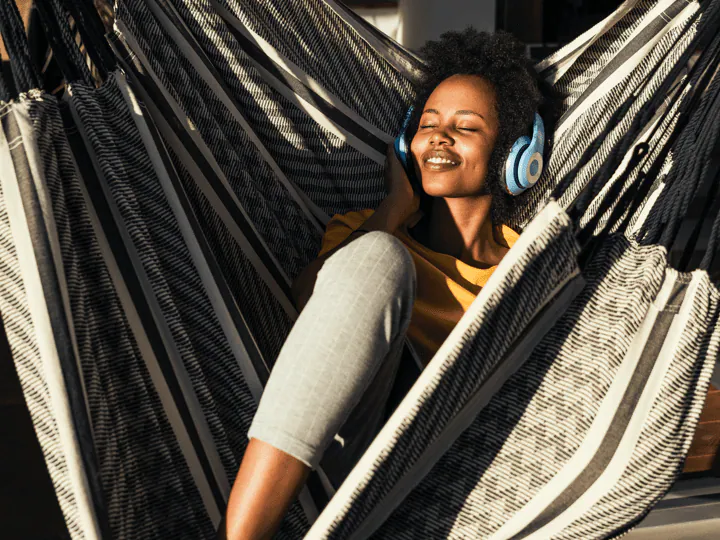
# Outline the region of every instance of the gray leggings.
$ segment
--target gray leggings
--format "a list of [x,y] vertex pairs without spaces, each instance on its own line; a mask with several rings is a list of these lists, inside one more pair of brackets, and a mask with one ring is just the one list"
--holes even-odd
[[334,487],[339,487],[382,426],[385,415],[385,406],[392,387],[401,357],[403,342],[411,316],[415,292],[415,268],[411,257],[404,245],[392,235],[380,231],[365,234],[334,253],[325,263],[319,273],[313,293],[291,331],[273,368],[247,437],[259,439],[291,455],[313,468],[320,465]]

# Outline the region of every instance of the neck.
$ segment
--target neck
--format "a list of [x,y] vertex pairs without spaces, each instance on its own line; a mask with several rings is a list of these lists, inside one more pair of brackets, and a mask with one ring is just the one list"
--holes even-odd
[[434,251],[452,256],[470,265],[489,266],[497,265],[509,249],[503,244],[499,228],[493,226],[491,216],[491,195],[485,195],[476,197],[454,198],[438,198],[433,200],[432,208],[423,237],[423,243]]

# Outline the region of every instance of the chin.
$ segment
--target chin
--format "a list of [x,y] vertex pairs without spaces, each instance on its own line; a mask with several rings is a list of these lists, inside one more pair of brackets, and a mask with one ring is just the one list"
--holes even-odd
[[422,179],[422,185],[423,191],[429,196],[436,198],[453,198],[474,197],[489,194],[489,191],[482,185],[479,190],[472,190],[464,189],[455,182],[439,181],[436,179]]
[[428,195],[434,197],[443,197],[458,196],[455,195],[458,191],[456,183],[447,178],[438,178],[437,175],[426,175],[421,179],[423,191]]
[[456,197],[459,196],[451,190],[444,189],[440,189],[438,186],[434,186],[428,187],[423,186],[423,190],[425,193],[427,195],[434,198],[445,198]]

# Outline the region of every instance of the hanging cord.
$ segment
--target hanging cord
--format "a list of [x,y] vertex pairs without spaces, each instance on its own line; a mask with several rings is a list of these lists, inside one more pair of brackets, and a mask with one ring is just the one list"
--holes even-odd
[[[568,188],[582,169],[587,165],[600,149],[609,133],[618,125],[630,110],[632,106],[651,81],[651,77],[646,77],[639,88],[628,97],[615,111],[605,125],[603,130],[583,153],[576,166],[566,174],[553,191],[551,197],[558,200]],[[576,208],[580,210],[579,214],[584,213],[585,209],[597,195],[604,184],[618,165],[618,158],[621,162],[634,138],[625,135],[618,144],[622,146],[610,154],[601,168],[593,178],[602,180],[602,182],[589,181],[571,204],[568,213],[575,219],[579,219],[579,215],[572,216]],[[678,72],[685,64],[689,56],[686,51],[658,89],[657,94],[667,91],[668,87],[674,80]],[[689,27],[700,17],[700,9],[686,22]],[[669,46],[657,64],[664,62],[674,48]],[[638,123],[637,115],[635,121],[630,127],[628,133],[636,131]],[[681,34],[677,39],[681,39]]]
[[692,124],[683,136],[683,144],[679,147],[677,158],[678,166],[674,167],[678,172],[671,171],[671,180],[675,196],[668,200],[669,210],[659,242],[671,251],[673,264],[682,264],[677,258],[679,253],[683,252],[696,224],[691,220],[700,214],[705,206],[708,194],[707,187],[703,187],[703,169],[707,169],[706,160],[713,143],[720,134],[718,127],[712,123],[707,124],[706,119],[712,116],[714,107],[710,108],[714,100],[710,98],[720,90],[720,78],[716,77],[717,62],[716,58],[715,68],[708,71],[695,89],[695,100],[700,102],[695,112]]
[[[706,170],[705,163],[712,163],[710,147],[715,145],[715,151],[719,150],[719,133],[714,129],[720,118],[720,109],[710,106],[715,102],[713,97],[718,95],[716,72],[718,65],[718,40],[716,39],[696,65],[697,70],[692,74],[689,85],[691,89],[683,103],[677,125],[672,133],[674,139],[679,139],[673,148],[676,158],[672,168],[666,179],[666,186],[661,201],[655,203],[652,211],[656,212],[664,208],[672,207],[672,215],[680,217],[674,221],[655,221],[650,228],[645,227],[638,238],[645,243],[657,243],[658,236],[668,236],[669,240],[676,239],[672,249],[668,249],[668,262],[675,268],[682,271],[695,268],[708,250],[707,238],[712,236],[709,231],[717,204],[717,183],[710,178],[702,181],[698,189],[695,176],[686,176],[689,170],[697,169],[699,164],[705,172],[715,177],[716,172]],[[663,161],[657,160],[648,175],[651,182],[664,165]],[[694,197],[691,208],[685,203],[688,194]],[[651,185],[648,181],[647,186],[639,196],[646,196]],[[698,143],[697,133],[704,134],[703,140]],[[640,205],[637,199],[628,213]],[[673,235],[680,226],[679,234]]]
[[[636,179],[619,198],[606,222],[596,236],[598,241],[602,241],[617,227],[617,234],[624,234],[632,217],[646,199],[657,178],[665,164],[666,159],[682,131],[682,124],[679,120],[678,123],[668,122],[662,130],[662,134],[658,138],[660,149],[647,171],[641,169]],[[643,155],[647,155],[646,159],[650,159],[649,143],[642,143],[635,148],[633,159],[638,158],[638,165]],[[678,100],[682,99],[682,92],[678,92],[674,97],[673,104],[665,114],[669,114]],[[597,223],[588,225],[584,232],[591,235],[595,233]],[[663,122],[659,121],[655,128],[650,136],[650,140],[655,138]],[[609,204],[606,210],[595,215],[600,217],[610,208]],[[625,186],[620,185],[618,192]],[[610,199],[615,197],[609,194]],[[630,165],[628,169],[635,168]]]
[[[679,135],[678,130],[673,130],[661,149],[647,173],[641,170],[632,186],[618,200],[609,218],[601,230],[596,234],[597,221],[593,218],[578,234],[578,241],[581,247],[581,252],[578,257],[580,267],[584,268],[595,252],[610,233],[615,225],[625,216],[627,216],[622,225],[623,231],[633,213],[638,208],[649,192],[654,182],[655,178],[659,173],[669,152]],[[649,144],[643,143],[636,147],[624,175],[629,175],[631,171],[641,163],[644,156],[648,154]],[[616,198],[616,194],[607,193],[607,197]],[[670,128],[671,122],[665,127],[665,131]],[[620,179],[613,187],[621,184]],[[603,215],[604,213],[598,213],[595,217]]]
[[[601,202],[600,209],[578,234],[578,240],[582,248],[579,260],[583,268],[597,248],[619,222],[623,233],[630,218],[646,198],[657,176],[660,172],[671,149],[679,138],[691,130],[685,130],[691,116],[695,117],[703,108],[698,106],[698,86],[690,96],[685,96],[677,89],[671,102],[683,99],[678,116],[678,121],[663,144],[661,149],[647,172],[641,171],[634,183],[617,201],[609,218],[600,231],[595,234],[600,219],[609,209],[620,194],[631,171],[637,167],[648,153],[649,145],[645,143],[637,145],[626,169],[621,176],[609,189]],[[658,122],[650,137],[650,141],[654,138],[663,122]],[[672,127],[672,122],[668,122],[663,129],[662,141],[666,133]],[[650,102],[644,108],[646,112],[654,108]],[[665,98],[665,111],[672,109]]]
[[[678,76],[685,68],[686,62],[690,55],[690,51],[688,49],[667,75],[648,102],[637,112],[630,125],[615,148],[606,159],[594,177],[585,187],[572,204],[569,214],[578,220],[585,214],[592,203],[615,173],[621,162],[636,142],[648,122],[657,111],[667,107],[665,97]],[[639,96],[644,92],[651,81],[651,77],[647,77],[639,89],[635,91],[627,103],[628,107],[635,103]],[[623,174],[619,181],[624,184],[629,176],[630,171],[639,165],[640,155],[628,167],[627,174]],[[663,59],[664,61],[672,49],[668,49]],[[607,211],[610,207],[606,204],[603,210]]]
[[[688,64],[692,55],[701,48],[714,36],[720,11],[720,2],[715,0],[704,10],[698,10],[689,20],[687,24],[688,29],[702,14],[697,34],[690,45],[686,49],[654,92],[654,96],[636,115],[622,139],[604,162],[599,170],[570,205],[568,212],[572,219],[579,220],[612,176],[623,158],[658,108],[666,107],[665,98]],[[608,132],[613,129],[615,124],[646,89],[652,79],[648,76],[639,89],[633,93],[613,116],[595,142],[594,147],[599,148]],[[555,196],[560,196],[563,190],[595,153],[591,147],[582,160],[566,177],[556,191]],[[664,62],[672,51],[672,47],[666,50],[660,63]],[[626,181],[629,175],[623,175]],[[682,39],[682,33],[677,39]]]
[[[716,280],[720,279],[720,176],[720,134],[715,143],[706,172],[711,179],[714,195],[714,199],[708,210],[701,228],[697,242],[700,248],[694,250],[695,257],[690,260],[691,265],[695,263],[703,247],[704,252],[698,267],[708,271],[712,279]],[[714,116],[710,116],[710,121],[714,120],[715,124],[720,124],[720,89],[716,89],[715,97],[718,107]]]
[[[649,148],[647,144],[637,146],[630,163],[623,175],[626,179],[620,178],[611,187],[601,203],[600,208],[582,231],[584,235],[593,234],[602,216],[612,207],[612,203],[615,197],[621,196],[607,221],[598,235],[603,238],[619,224],[618,232],[624,233],[631,218],[645,199],[665,164],[666,159],[675,142],[681,137],[683,128],[686,124],[690,125],[687,120],[689,107],[681,108],[673,115],[679,117],[673,128],[673,122],[663,122],[664,117],[682,100],[689,105],[688,96],[682,92],[682,85],[676,85],[673,92],[658,109],[652,121],[655,125],[647,140],[655,140],[663,125],[662,132],[658,140],[665,140],[658,155],[654,158],[650,169],[646,172],[641,171],[632,186],[627,186],[626,192],[620,196],[623,189],[630,171],[640,164],[640,160]],[[649,154],[646,159],[650,159],[653,154]],[[692,115],[691,120],[698,115]]]
[[[688,134],[685,139],[691,150],[694,149],[705,128],[704,124],[705,116],[712,105],[712,100],[708,100],[707,93],[714,93],[712,80],[717,69],[720,58],[720,34],[714,41],[703,53],[699,62],[702,68],[697,70],[697,74],[694,78],[692,86],[695,88],[700,88],[703,90],[698,94],[699,105],[697,106],[698,113],[688,126]],[[677,173],[682,177],[690,172],[688,167],[696,164],[696,160],[692,159],[686,162],[687,168]]]
[[103,79],[116,68],[116,61],[105,35],[105,28],[96,10],[92,0],[60,0],[72,16],[88,53],[93,63]]
[[12,74],[18,93],[26,92],[32,89],[41,87],[41,81],[32,63],[23,22],[16,5],[13,0],[0,1],[0,30],[11,64]]
[[[610,154],[601,168],[588,183],[569,208],[568,213],[572,219],[577,221],[585,213],[592,202],[602,190],[604,186],[617,168],[618,164],[627,153],[639,134],[650,119],[661,109],[667,106],[666,96],[686,66],[690,58],[697,48],[702,46],[715,35],[714,21],[720,13],[720,2],[713,0],[713,6],[705,13],[711,20],[704,19],[696,37],[680,57],[654,93],[654,97],[647,102],[636,115],[627,131],[619,143],[617,149]],[[648,85],[650,81],[649,76],[627,101],[624,108],[628,109]],[[632,169],[630,168],[618,181],[627,179]],[[666,59],[672,48],[668,48],[661,61]],[[638,158],[632,164],[634,169],[639,163]],[[609,122],[606,132],[613,127],[613,123]],[[578,164],[576,171],[580,169],[585,164]],[[597,138],[604,138],[604,133]],[[693,16],[700,16],[698,12]]]
[[693,170],[697,163],[694,157],[697,151],[697,136],[703,124],[704,114],[707,108],[706,94],[712,83],[712,77],[718,65],[720,49],[720,34],[709,47],[704,50],[690,76],[688,95],[681,107],[681,111],[695,110],[673,151],[673,164],[665,179],[665,187],[660,201],[655,204],[654,213],[638,234],[638,238],[647,243],[660,243],[669,247],[677,232],[677,228],[687,213],[690,202],[695,193],[699,179]]
[[[671,147],[674,152],[692,136],[699,118],[703,117],[706,113],[702,105],[702,100],[704,93],[712,79],[707,77],[702,65],[698,65],[698,71],[691,76],[690,89],[685,96],[678,111],[678,120],[662,152],[662,157],[658,157],[648,174],[653,182],[664,166]],[[687,185],[686,181],[677,182],[672,178],[673,172],[683,168],[687,161],[683,156],[684,152],[677,152],[675,162],[665,182],[668,189],[665,193],[670,198],[664,198],[664,204],[672,204],[677,205],[679,200],[676,194],[684,195],[688,192],[692,194],[695,189],[695,185]],[[643,200],[638,200],[632,206],[637,209]]]
[[88,68],[84,57],[77,46],[72,32],[68,23],[67,13],[58,0],[44,0],[34,5],[40,16],[40,20],[53,53],[54,58],[58,63],[67,83],[81,81],[90,86],[94,86],[95,82]]
[[[703,259],[700,264],[699,268],[707,270],[713,280],[720,280],[720,195],[716,195],[716,199],[712,210],[717,213],[710,235],[708,246]],[[720,171],[715,180],[716,183],[720,183]]]
[[698,163],[697,167],[701,180],[696,194],[679,230],[669,256],[671,263],[680,270],[707,266],[708,253],[712,253],[711,243],[714,220],[717,214],[718,196],[718,179],[720,175],[720,85],[714,85],[713,106],[707,113],[702,112],[708,128],[694,157]]
[[[718,237],[720,230],[720,159],[718,159],[714,168],[714,178],[712,182],[713,195],[710,199],[712,203],[706,212],[706,216],[695,240],[695,247],[685,270],[697,268],[709,270],[713,261],[715,252],[718,248]],[[716,120],[720,122],[720,117]]]

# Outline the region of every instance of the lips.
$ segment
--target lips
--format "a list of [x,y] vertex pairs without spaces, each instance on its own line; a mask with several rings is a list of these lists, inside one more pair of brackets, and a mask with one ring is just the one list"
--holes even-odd
[[438,172],[451,170],[460,166],[462,159],[455,153],[443,150],[431,150],[422,155],[422,161],[423,167],[429,170]]

